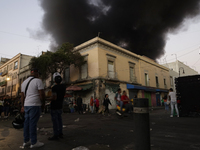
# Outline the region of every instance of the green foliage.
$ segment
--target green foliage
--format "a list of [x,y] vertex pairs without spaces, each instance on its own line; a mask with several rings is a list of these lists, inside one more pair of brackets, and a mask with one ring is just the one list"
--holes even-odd
[[52,74],[55,72],[60,72],[58,73],[62,74],[64,70],[65,69],[71,65],[73,64],[76,67],[80,67],[83,63],[84,65],[84,57],[78,52],[74,52],[73,49],[74,49],[73,44],[68,43],[64,43],[56,52],[52,52],[48,51],[42,55],[38,57],[35,57],[31,59],[30,64],[32,68],[38,68],[41,74],[41,78],[45,80],[46,79]]

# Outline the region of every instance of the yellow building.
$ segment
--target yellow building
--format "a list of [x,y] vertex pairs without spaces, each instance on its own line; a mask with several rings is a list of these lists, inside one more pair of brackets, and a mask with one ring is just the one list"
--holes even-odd
[[15,56],[7,61],[2,63],[0,66],[0,98],[2,98],[6,95],[8,95],[12,97],[13,98],[17,97],[19,93],[20,89],[20,82],[21,82],[27,78],[25,77],[23,77],[23,78],[19,76],[20,74],[20,70],[25,67],[25,66],[29,64],[30,60],[32,57],[33,56],[29,56],[20,53]]
[[68,77],[70,85],[76,85],[80,86],[84,89],[78,93],[82,95],[84,104],[88,104],[91,96],[98,97],[102,103],[105,93],[108,94],[112,104],[112,108],[116,108],[114,97],[117,90],[119,88],[126,91],[129,97],[132,98],[135,94],[140,98],[144,97],[149,98],[149,106],[155,106],[159,105],[160,98],[167,92],[167,90],[170,86],[170,82],[169,69],[144,56],[141,56],[136,54],[98,37],[97,37],[75,47],[74,51],[80,52],[82,56],[85,56],[85,64],[83,64],[81,68],[75,68],[73,65],[68,68],[64,76],[64,80]]

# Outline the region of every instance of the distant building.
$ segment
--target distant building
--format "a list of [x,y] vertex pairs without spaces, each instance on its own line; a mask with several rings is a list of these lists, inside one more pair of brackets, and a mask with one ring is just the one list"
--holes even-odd
[[162,65],[170,69],[170,87],[174,89],[175,90],[176,90],[175,79],[176,78],[180,76],[180,77],[183,76],[187,76],[200,74],[198,72],[186,65],[184,63],[177,60],[177,61],[169,63],[163,64]]
[[0,98],[2,98],[6,95],[12,96],[13,99],[19,95],[20,83],[25,79],[26,75],[22,77],[23,76],[19,76],[20,72],[21,72],[20,70],[29,64],[30,61],[33,56],[30,56],[19,53],[20,54],[18,54],[9,60],[4,63],[0,66]]

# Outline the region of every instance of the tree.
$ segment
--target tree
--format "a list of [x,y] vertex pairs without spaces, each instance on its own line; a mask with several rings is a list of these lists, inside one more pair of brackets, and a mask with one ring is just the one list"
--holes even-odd
[[75,67],[79,67],[84,64],[84,57],[78,52],[74,52],[74,49],[73,44],[68,43],[64,43],[61,47],[60,46],[56,52],[54,52],[48,51],[38,57],[33,57],[30,62],[31,67],[34,68],[38,68],[41,74],[41,78],[44,80],[46,79],[55,72],[60,72],[58,73],[62,74],[64,70],[68,67],[73,64]]

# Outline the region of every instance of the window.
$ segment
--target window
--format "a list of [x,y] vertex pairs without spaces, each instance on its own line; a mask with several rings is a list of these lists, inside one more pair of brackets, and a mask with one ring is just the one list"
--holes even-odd
[[166,79],[164,79],[164,86],[166,90],[167,88]]
[[131,82],[135,82],[136,81],[135,78],[135,71],[134,67],[130,67],[130,80]]
[[86,79],[88,76],[88,66],[87,62],[81,66],[81,79]]
[[69,67],[65,69],[64,75],[64,79],[66,83],[70,82],[70,68]]
[[12,92],[16,91],[16,84],[12,86]]
[[8,71],[12,69],[12,65],[14,64],[10,64],[8,67]]
[[8,86],[7,88],[7,92],[11,92],[11,86]]
[[149,74],[145,73],[145,85],[148,86],[149,86],[149,80],[148,75]]
[[112,61],[108,61],[108,77],[111,78],[115,78],[114,66],[114,62]]
[[17,72],[13,73],[13,79],[16,79],[17,77]]
[[18,62],[17,60],[14,64],[14,70],[18,68]]
[[130,81],[133,82],[137,82],[135,74],[135,63],[129,61],[129,65],[130,75]]
[[155,78],[156,80],[156,87],[159,88],[159,83],[157,75]]
[[166,79],[164,79],[164,85],[166,85]]

